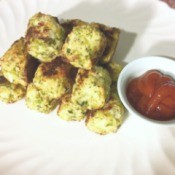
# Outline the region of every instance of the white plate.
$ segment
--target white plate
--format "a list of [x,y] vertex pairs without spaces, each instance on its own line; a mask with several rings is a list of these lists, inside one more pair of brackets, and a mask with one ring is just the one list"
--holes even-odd
[[[121,175],[174,175],[175,169],[175,127],[163,128],[148,126],[144,123],[139,122],[128,115],[122,126],[116,134],[112,134],[105,136],[100,136],[89,131],[85,127],[83,122],[66,122],[60,119],[56,115],[56,111],[48,115],[40,114],[37,112],[27,109],[23,100],[13,105],[6,105],[0,102],[0,175],[67,175],[71,174],[82,175],[112,175],[116,174]],[[121,63],[126,63],[136,58],[151,55],[159,55],[173,57],[175,56],[175,12],[162,2],[157,0],[92,0],[21,0],[2,0],[0,3],[0,56],[9,48],[13,41],[24,35],[28,19],[35,13],[40,11],[54,15],[60,18],[79,18],[83,20],[99,22],[118,27],[122,29],[119,45],[115,58]]]

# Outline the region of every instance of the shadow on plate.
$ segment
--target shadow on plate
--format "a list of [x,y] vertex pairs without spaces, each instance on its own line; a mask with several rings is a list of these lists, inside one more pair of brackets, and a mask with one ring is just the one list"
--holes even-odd
[[124,61],[125,59],[125,58],[131,49],[135,41],[137,34],[135,33],[130,32],[122,30],[121,31],[118,44],[117,48],[113,57],[114,60],[118,63],[123,65],[124,66],[128,63]]
[[165,41],[167,40],[159,42],[154,45],[148,50],[147,55],[154,55],[166,57],[170,59],[175,60],[175,53],[174,51],[175,41],[167,41],[169,40]]

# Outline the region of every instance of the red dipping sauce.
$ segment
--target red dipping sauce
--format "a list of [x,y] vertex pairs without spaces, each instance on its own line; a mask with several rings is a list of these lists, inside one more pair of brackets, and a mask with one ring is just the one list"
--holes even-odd
[[128,85],[126,93],[128,99],[132,106],[139,112],[145,116],[152,119],[163,121],[172,120],[170,119],[175,119],[175,81],[169,76],[165,75],[160,72],[156,70],[150,70],[142,75],[142,76],[136,78],[131,81]]

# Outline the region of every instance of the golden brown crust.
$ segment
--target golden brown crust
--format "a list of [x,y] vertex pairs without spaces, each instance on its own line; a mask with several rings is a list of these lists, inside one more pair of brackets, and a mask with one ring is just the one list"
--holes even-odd
[[52,61],[48,63],[42,63],[41,70],[42,68],[42,72],[44,76],[50,78],[48,77],[53,77],[59,73],[59,76],[65,76],[65,74],[68,78],[72,79],[73,77],[75,80],[75,76],[77,72],[77,69],[75,68],[71,65],[70,64],[63,61],[62,62],[62,57],[58,57]]
[[55,75],[57,72],[57,68],[58,66],[63,67],[65,66],[65,68],[63,69],[61,69],[60,74],[63,74],[65,69],[66,68],[66,63],[62,62],[61,59],[57,58],[55,59],[49,63],[45,63],[41,65],[43,66],[41,68],[44,76],[50,77]]
[[66,34],[66,36],[72,31],[73,27],[80,25],[87,24],[87,23],[81,20],[77,19],[71,19],[69,20],[63,21],[61,24],[65,30]]

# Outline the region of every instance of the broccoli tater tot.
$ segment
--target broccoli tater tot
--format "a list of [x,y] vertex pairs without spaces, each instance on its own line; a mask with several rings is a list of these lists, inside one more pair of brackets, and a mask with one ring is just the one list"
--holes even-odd
[[37,13],[29,20],[28,27],[26,34],[26,40],[27,50],[29,54],[38,59],[42,62],[49,62],[56,58],[56,57],[60,55],[60,53],[63,43],[65,39],[65,33],[64,29],[59,23],[57,18],[50,15],[48,15],[41,13]]
[[24,97],[26,92],[26,88],[20,85],[13,84],[11,83],[6,79],[2,76],[0,74],[0,99],[2,102],[9,103],[13,103],[20,100]]
[[13,43],[13,44],[9,50],[5,53],[1,59],[1,64],[2,72],[5,78],[12,83],[17,84],[21,84],[22,86],[26,86],[31,82],[34,75],[36,69],[39,63],[38,62],[38,61],[27,54],[24,42],[24,38],[22,36],[20,39]]
[[32,82],[31,85],[30,83],[27,89],[26,98],[26,103],[27,107],[33,110],[35,110],[42,113],[49,113],[55,108],[57,104],[57,100],[53,99],[50,99],[47,95],[47,93],[44,93],[37,88]]
[[72,97],[72,101],[82,106],[83,107],[85,107],[90,110],[98,109],[104,106],[107,99],[108,99],[110,92],[111,79],[109,74],[108,71],[103,68],[99,66],[95,66],[90,70],[79,69],[77,74],[76,81],[73,87]]
[[72,86],[72,75],[73,69],[71,65],[63,62],[59,59],[61,58],[58,58],[49,63],[41,63],[36,72],[33,81],[34,85],[39,89],[45,93],[47,93],[47,96],[50,98],[58,99],[63,95],[71,90]]
[[103,108],[98,110],[92,111],[90,111],[86,120],[86,125],[88,129],[99,134],[101,134],[103,135],[116,132],[120,125],[121,125],[123,118],[124,111],[124,107],[121,102],[118,96],[115,88],[112,88],[109,101],[107,102]]
[[76,103],[73,103],[71,99],[71,96],[70,95],[66,95],[65,98],[64,96],[61,102],[57,113],[59,117],[65,120],[70,121],[79,121],[86,117],[86,112],[87,110],[81,106]]
[[109,27],[103,24],[96,23],[92,23],[91,25],[95,26],[100,29],[99,30],[103,32],[107,39],[107,44],[102,56],[101,57],[99,61],[100,63],[105,64],[109,62],[112,58],[114,54],[118,43],[120,31],[118,28],[113,27]]
[[63,46],[62,53],[63,53],[63,57],[74,66],[79,68],[86,69],[90,70],[95,63],[96,65],[96,63],[101,55],[102,55],[104,50],[106,46],[106,38],[104,34],[99,30],[95,27],[91,25],[87,24],[85,25],[79,25],[73,28],[73,30],[71,32],[68,36]]

